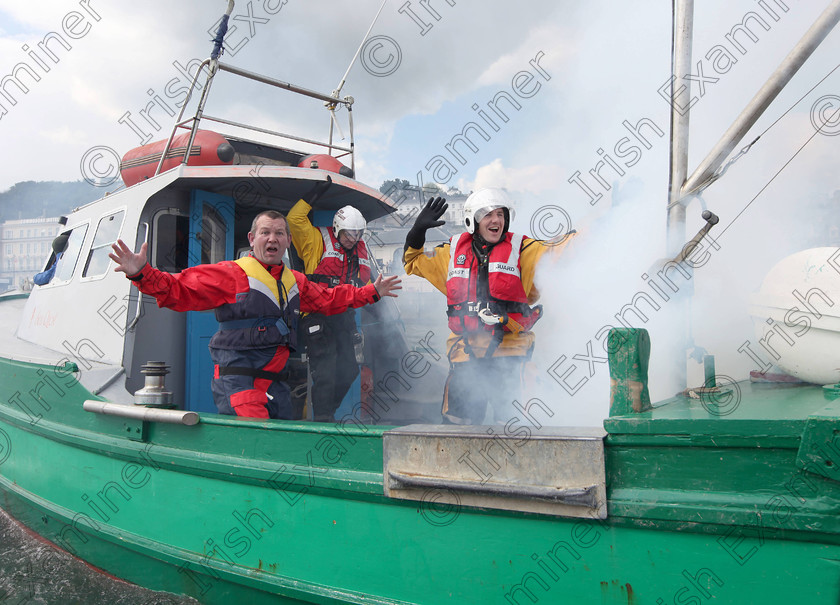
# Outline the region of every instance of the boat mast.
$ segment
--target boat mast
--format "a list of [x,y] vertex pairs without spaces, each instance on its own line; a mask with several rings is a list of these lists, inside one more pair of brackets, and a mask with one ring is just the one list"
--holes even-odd
[[667,213],[668,224],[667,235],[667,252],[670,257],[676,255],[685,240],[686,231],[685,224],[686,209],[682,196],[682,189],[687,177],[689,134],[690,104],[683,108],[678,103],[675,97],[691,98],[691,80],[687,79],[681,87],[675,90],[675,83],[681,80],[679,74],[691,74],[694,0],[676,0],[673,17],[673,28],[672,37],[671,112],[670,171]]
[[[333,97],[338,98],[349,74],[367,40],[387,1],[383,0],[381,5],[364,37],[346,70],[339,84],[332,92]],[[332,155],[334,127],[337,128],[343,141],[344,138],[340,126],[335,114],[336,104],[334,103],[324,102],[330,114],[329,143],[329,153]],[[353,134],[352,111],[352,104],[347,104],[349,118],[351,139],[350,147],[354,149]],[[355,175],[354,153],[351,156],[351,168]]]
[[[840,0],[833,0],[799,41],[690,176],[687,169],[688,160],[690,100],[683,107],[675,98],[691,99],[691,80],[680,76],[691,73],[694,0],[675,0],[673,20],[672,46],[671,116],[670,166],[666,242],[668,257],[675,258],[686,241],[686,207],[692,198],[698,195],[718,177],[718,169],[776,97],[840,20]],[[677,349],[668,358],[676,360],[672,372],[682,386],[687,387],[686,353],[689,346],[689,297],[685,296],[678,302]],[[675,89],[677,81],[683,82]]]
[[[684,98],[691,99],[691,82],[688,78],[680,88],[675,88],[675,83],[683,79],[679,75],[691,73],[694,0],[675,0],[672,27],[671,87],[670,156],[669,189],[667,203],[666,254],[672,258],[678,254],[686,239],[686,201],[682,199],[682,188],[688,173],[688,157],[690,106],[681,107],[675,99],[684,92]],[[686,355],[689,345],[689,295],[675,299],[677,310],[675,350],[666,356],[672,366],[668,371],[682,388],[687,387],[687,360]]]

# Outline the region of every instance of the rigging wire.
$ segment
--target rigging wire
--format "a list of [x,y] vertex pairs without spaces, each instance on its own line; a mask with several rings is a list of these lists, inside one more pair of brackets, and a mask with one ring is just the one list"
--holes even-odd
[[[383,0],[378,11],[375,16],[368,29],[337,87],[332,91],[332,96],[337,98],[341,91],[351,70],[364,46],[387,1]],[[324,102],[330,114],[331,128],[333,124],[338,131],[341,139],[344,140],[344,136],[335,113],[336,107],[336,103]]]
[[795,152],[776,172],[746,205],[729,223],[720,233],[718,237],[720,238],[750,206],[769,186],[778,176],[799,154],[808,144],[815,137],[822,132],[822,126],[834,122],[836,117],[840,116],[840,108],[838,108],[830,117],[826,119],[824,123],[812,134],[808,138]]
[[385,5],[388,0],[383,0],[383,1],[380,7],[356,52],[336,89],[333,92],[333,96],[337,97],[344,85],[348,76],[372,30]]
[[[775,127],[788,113],[810,94],[839,68],[839,63],[807,91],[774,121],[748,144],[743,147],[737,154],[730,159],[697,188],[696,193],[701,192],[724,175],[731,166],[749,152],[754,145],[771,129]],[[810,141],[814,137],[810,137],[806,143]],[[801,147],[797,152],[801,151]]]

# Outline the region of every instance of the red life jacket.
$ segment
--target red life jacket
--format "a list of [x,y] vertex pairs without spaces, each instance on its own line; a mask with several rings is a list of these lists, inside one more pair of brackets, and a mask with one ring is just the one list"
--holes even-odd
[[[456,334],[485,330],[493,332],[494,326],[485,324],[477,315],[480,310],[487,308],[495,315],[506,316],[521,325],[523,330],[529,330],[539,317],[539,313],[532,313],[521,280],[520,253],[524,236],[507,233],[503,239],[490,250],[488,264],[489,300],[478,300],[477,287],[479,276],[478,260],[474,253],[472,236],[464,232],[450,239],[450,258],[446,285],[449,323],[449,328]],[[514,331],[508,326],[503,326],[506,332]]]
[[[333,228],[319,227],[324,243],[324,253],[318,265],[310,277],[314,281],[326,284],[331,287],[341,284],[352,283],[358,287],[366,284],[370,281],[371,271],[368,250],[364,241],[360,240],[352,251],[345,250],[333,233]],[[348,275],[348,263],[354,254],[358,259],[358,273],[354,275]]]

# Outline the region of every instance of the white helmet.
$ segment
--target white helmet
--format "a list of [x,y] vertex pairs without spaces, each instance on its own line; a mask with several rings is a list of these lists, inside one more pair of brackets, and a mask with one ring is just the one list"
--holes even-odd
[[[335,214],[333,222],[333,227],[335,238],[339,237],[340,231],[347,230],[363,232],[366,228],[366,222],[360,211],[353,207],[348,205],[341,208]],[[358,234],[361,238],[362,233]]]
[[490,188],[486,188],[475,192],[470,195],[465,202],[463,210],[464,214],[464,225],[468,233],[473,234],[478,223],[484,217],[493,210],[501,208],[506,210],[506,221],[504,231],[506,233],[514,216],[514,212],[511,201],[504,190]]

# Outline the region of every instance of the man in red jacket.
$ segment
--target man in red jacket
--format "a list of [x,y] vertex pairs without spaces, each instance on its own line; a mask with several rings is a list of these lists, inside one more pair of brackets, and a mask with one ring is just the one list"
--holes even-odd
[[219,413],[248,417],[290,419],[292,414],[289,388],[283,371],[291,349],[295,348],[298,318],[301,312],[317,311],[326,314],[334,314],[376,302],[383,296],[395,296],[401,281],[395,276],[378,278],[374,283],[358,288],[348,284],[330,288],[311,282],[302,274],[285,267],[282,260],[290,241],[288,225],[283,215],[275,211],[266,211],[255,217],[248,236],[252,251],[250,256],[237,260],[190,267],[178,274],[163,273],[147,264],[147,243],[135,255],[121,239],[114,244],[111,257],[117,264],[115,271],[122,271],[144,293],[155,297],[159,306],[181,311],[215,309],[220,326],[210,343],[210,351],[215,367],[212,390]]

